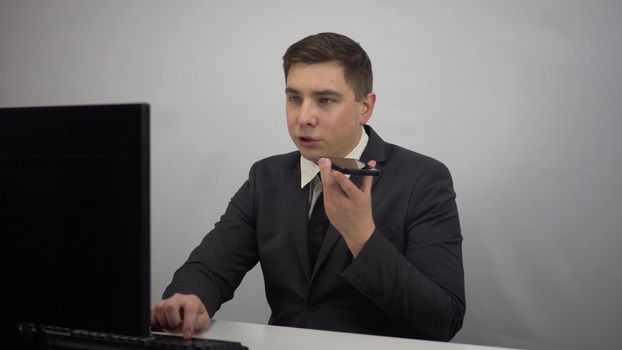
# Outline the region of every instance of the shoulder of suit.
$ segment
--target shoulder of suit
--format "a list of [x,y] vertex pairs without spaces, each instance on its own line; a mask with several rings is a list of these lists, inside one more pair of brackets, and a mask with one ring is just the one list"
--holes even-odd
[[276,155],[270,156],[262,159],[256,162],[256,164],[261,164],[268,163],[266,164],[281,163],[286,164],[299,162],[300,157],[300,153],[297,151],[292,151],[292,152]]
[[409,168],[418,171],[423,171],[431,169],[449,169],[440,161],[431,157],[405,148],[394,144],[385,143],[385,147],[387,158],[386,166],[398,166],[401,168]]
[[253,164],[253,168],[260,171],[282,171],[299,168],[300,154],[298,151],[294,151],[288,153],[270,156],[257,161]]

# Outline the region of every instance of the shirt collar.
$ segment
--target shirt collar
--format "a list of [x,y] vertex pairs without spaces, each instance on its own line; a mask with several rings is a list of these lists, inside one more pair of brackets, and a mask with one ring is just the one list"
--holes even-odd
[[[319,173],[319,167],[316,163],[305,158],[301,154],[300,158],[301,180],[301,188],[302,188],[312,181],[315,176]],[[345,157],[348,158],[360,159],[368,143],[369,137],[361,125],[361,137],[358,143],[354,149]]]

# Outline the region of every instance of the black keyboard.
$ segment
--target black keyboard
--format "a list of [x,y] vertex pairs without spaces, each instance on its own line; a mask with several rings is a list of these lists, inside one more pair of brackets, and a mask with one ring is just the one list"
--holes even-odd
[[178,349],[183,350],[247,350],[249,349],[238,342],[210,339],[203,339],[195,338],[188,340],[177,336],[155,335],[142,337],[138,336],[131,336],[73,329],[59,327],[43,326],[41,329],[45,336],[47,343],[51,348],[93,350],[143,350],[147,349],[162,350]]

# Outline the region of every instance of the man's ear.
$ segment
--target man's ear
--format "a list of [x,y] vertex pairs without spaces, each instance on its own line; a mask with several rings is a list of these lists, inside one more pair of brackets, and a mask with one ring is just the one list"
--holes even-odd
[[372,115],[376,99],[376,95],[372,92],[369,92],[361,101],[360,111],[359,116],[359,121],[361,125],[366,124]]

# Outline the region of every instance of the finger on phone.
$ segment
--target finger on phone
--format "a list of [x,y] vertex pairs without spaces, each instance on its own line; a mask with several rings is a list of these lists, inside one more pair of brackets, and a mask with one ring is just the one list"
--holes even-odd
[[[364,193],[370,192],[372,186],[373,180],[371,176],[364,176],[362,180],[361,189]],[[372,160],[367,163],[367,166],[370,168],[375,169],[376,165],[376,160]]]

